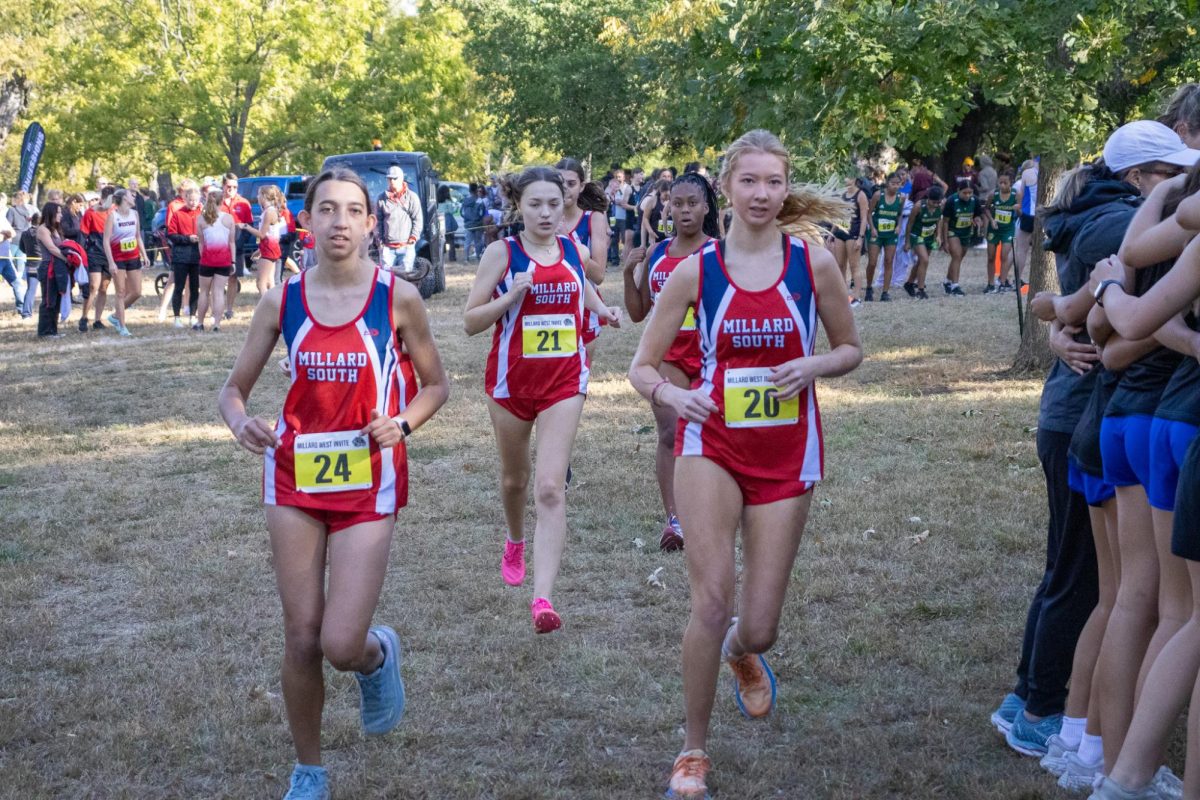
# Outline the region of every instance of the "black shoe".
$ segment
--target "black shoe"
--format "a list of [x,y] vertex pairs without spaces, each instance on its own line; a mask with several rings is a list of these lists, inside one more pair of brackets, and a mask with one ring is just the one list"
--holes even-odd
[[956,285],[957,286],[953,286],[949,293],[954,296],[966,296],[966,294],[961,287]]
[[101,320],[95,320],[91,326],[93,330],[98,330],[107,328],[108,326],[104,324]]
[[988,294],[997,293],[999,288],[994,284],[986,284],[982,294]]
[[78,330],[82,333],[87,332],[88,328],[88,322],[86,318],[79,319]]
[[200,323],[196,323],[191,326],[191,330],[195,332],[204,332],[204,327]]
[[925,300],[929,299],[925,289],[919,287],[916,292],[916,298],[920,300]]
[[1013,285],[1010,281],[1005,281],[1000,287],[1001,292],[1007,293],[1015,291],[1015,287]]
[[883,291],[880,296],[879,300],[882,302],[890,302],[891,299],[887,291]]
[[912,282],[906,282],[902,285],[907,294],[911,297],[916,297],[916,284]]
[[865,291],[864,302],[870,302],[874,301],[874,292],[873,287],[867,287]]
[[952,283],[946,279],[942,283],[945,293],[948,295],[952,294]]

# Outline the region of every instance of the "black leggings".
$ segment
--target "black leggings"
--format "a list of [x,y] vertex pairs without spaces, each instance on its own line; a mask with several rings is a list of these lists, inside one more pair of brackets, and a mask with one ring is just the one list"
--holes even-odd
[[174,284],[172,302],[173,313],[177,318],[180,314],[185,281],[189,291],[189,309],[191,314],[195,314],[198,306],[199,292],[198,284],[199,280],[199,263],[173,263]]

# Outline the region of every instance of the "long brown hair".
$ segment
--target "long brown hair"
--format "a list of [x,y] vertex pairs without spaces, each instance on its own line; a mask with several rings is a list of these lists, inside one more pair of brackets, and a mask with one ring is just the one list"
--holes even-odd
[[[815,243],[823,242],[824,231],[820,226],[821,222],[846,224],[850,216],[848,205],[839,197],[827,196],[798,185],[792,184],[777,217],[780,228],[785,232]],[[790,173],[790,154],[776,135],[762,129],[755,129],[744,134],[727,147],[718,180],[723,192],[727,197],[731,196],[730,187],[733,171],[739,158],[746,153],[761,152],[776,156],[784,162],[785,175]]]
[[580,180],[581,188],[576,203],[578,207],[586,211],[605,211],[608,206],[608,200],[600,183],[587,181],[582,165],[577,159],[565,157],[555,164],[556,169],[575,173]]

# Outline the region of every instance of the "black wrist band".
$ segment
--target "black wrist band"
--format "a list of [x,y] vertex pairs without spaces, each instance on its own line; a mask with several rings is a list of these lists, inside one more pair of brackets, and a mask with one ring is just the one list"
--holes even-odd
[[399,419],[399,426],[406,439],[412,434],[412,430],[408,422],[404,419]]

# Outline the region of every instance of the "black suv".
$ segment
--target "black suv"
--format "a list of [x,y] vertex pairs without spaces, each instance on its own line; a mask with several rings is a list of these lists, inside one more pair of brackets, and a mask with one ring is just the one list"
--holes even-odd
[[[438,183],[436,172],[429,157],[423,152],[372,151],[358,153],[331,155],[324,160],[322,170],[337,167],[347,168],[359,175],[367,185],[373,200],[377,201],[387,190],[386,174],[389,167],[399,166],[404,172],[408,188],[418,194],[424,213],[424,228],[417,242],[416,273],[424,275],[417,284],[422,296],[426,298],[445,289],[444,247],[445,243],[444,222],[437,210],[436,192]],[[377,243],[373,242],[371,256],[378,263]]]

